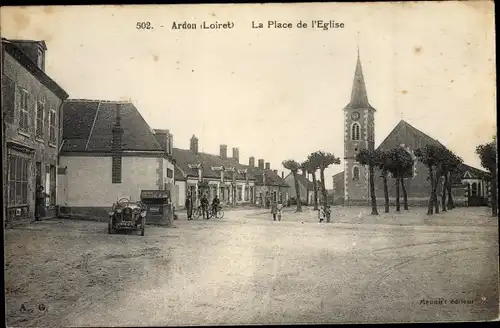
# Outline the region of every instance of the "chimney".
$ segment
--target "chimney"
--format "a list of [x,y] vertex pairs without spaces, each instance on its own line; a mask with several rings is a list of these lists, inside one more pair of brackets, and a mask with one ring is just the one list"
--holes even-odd
[[264,169],[264,161],[263,159],[259,159],[258,162],[258,166],[260,169]]
[[232,150],[233,152],[233,159],[235,159],[239,164],[239,149],[235,147],[234,146]]
[[249,165],[250,167],[254,167],[255,165],[255,157],[251,156],[253,157],[249,157]]
[[228,159],[227,158],[227,145],[220,145],[220,157],[224,160]]
[[281,174],[281,178],[284,179],[284,171],[282,171]]
[[198,152],[198,137],[197,139],[195,135],[193,135],[190,140],[190,149],[193,153],[197,154]]
[[164,150],[168,155],[172,155],[173,142],[172,138],[173,138],[172,134],[170,134],[169,130],[158,129],[154,129],[154,134],[156,139],[160,144]]
[[270,170],[270,163],[268,162],[265,163],[265,168],[266,170]]
[[121,151],[123,147],[122,142],[123,129],[121,126],[121,104],[116,104],[115,120],[115,124],[112,129],[112,150],[115,151]]

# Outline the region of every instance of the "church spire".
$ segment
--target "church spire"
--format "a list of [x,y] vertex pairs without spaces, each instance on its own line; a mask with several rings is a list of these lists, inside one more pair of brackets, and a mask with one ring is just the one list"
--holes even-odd
[[353,83],[350,104],[346,107],[359,109],[366,108],[372,108],[368,101],[368,98],[363,74],[362,69],[359,52],[359,46],[358,44],[357,53],[357,61]]

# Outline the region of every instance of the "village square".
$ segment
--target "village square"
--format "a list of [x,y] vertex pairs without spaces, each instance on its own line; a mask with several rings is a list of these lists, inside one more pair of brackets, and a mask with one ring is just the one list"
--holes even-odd
[[[374,103],[370,95],[379,92],[365,69],[373,66],[370,51],[360,51],[359,45],[349,51],[349,80],[334,82],[348,85],[349,93],[341,93],[344,105],[330,110],[339,118],[328,123],[342,135],[340,152],[330,143],[314,144],[299,157],[285,146],[309,141],[283,138],[276,126],[280,160],[265,158],[270,145],[264,142],[250,152],[230,139],[224,144],[214,144],[204,131],[193,129],[188,140],[178,141],[175,127],[166,122],[153,122],[136,100],[77,98],[46,67],[51,41],[2,37],[2,159],[4,171],[4,261],[7,325],[12,327],[252,324],[406,322],[493,320],[498,316],[498,235],[496,135],[485,131],[484,141],[467,150],[482,165],[472,165],[445,142],[433,137],[444,124],[418,126],[404,117],[380,138],[378,114],[388,110]],[[205,118],[208,127],[224,125],[224,117]],[[137,220],[124,223],[127,214]]]

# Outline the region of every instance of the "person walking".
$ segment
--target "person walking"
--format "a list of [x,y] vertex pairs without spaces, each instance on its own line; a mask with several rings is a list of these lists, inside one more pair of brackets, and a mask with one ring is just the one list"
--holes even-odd
[[273,221],[276,221],[277,211],[277,206],[276,201],[275,203],[273,199],[271,202],[271,212],[273,217]]
[[187,218],[188,220],[192,220],[193,206],[192,200],[190,195],[187,195],[185,202],[185,206],[187,213]]

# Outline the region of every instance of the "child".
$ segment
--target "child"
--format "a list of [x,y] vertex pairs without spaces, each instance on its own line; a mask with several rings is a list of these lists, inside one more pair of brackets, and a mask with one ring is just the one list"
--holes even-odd
[[276,203],[273,201],[271,204],[271,212],[273,217],[273,221],[276,221],[277,209]]
[[319,222],[322,223],[324,219],[325,215],[324,207],[322,206],[321,206],[318,211],[318,214]]
[[277,211],[278,221],[281,221],[281,218],[283,206],[281,202],[279,202],[277,206]]

